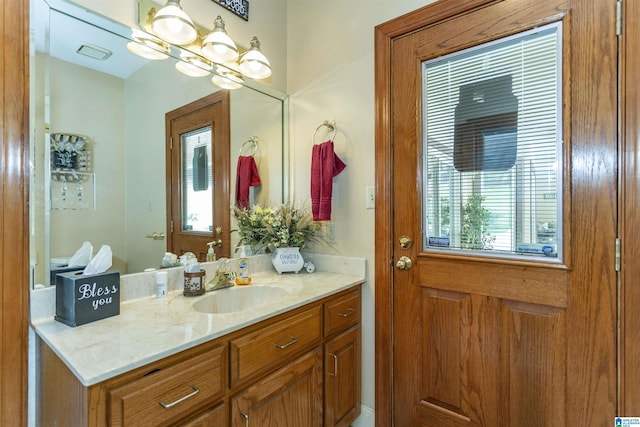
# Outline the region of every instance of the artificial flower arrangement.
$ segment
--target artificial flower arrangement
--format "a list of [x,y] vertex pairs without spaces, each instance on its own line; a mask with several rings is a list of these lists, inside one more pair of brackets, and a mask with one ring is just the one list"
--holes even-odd
[[245,245],[250,245],[254,253],[259,251],[272,252],[277,248],[292,247],[303,248],[307,242],[317,241],[316,235],[321,225],[313,220],[312,211],[301,208],[296,208],[292,205],[284,204],[275,209],[258,205],[254,205],[248,209],[235,208],[236,217],[239,237],[238,246]]

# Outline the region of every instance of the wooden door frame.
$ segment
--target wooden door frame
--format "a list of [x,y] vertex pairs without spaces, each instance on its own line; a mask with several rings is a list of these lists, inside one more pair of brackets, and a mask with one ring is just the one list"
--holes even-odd
[[640,246],[634,238],[640,235],[640,216],[637,208],[640,204],[640,185],[637,180],[640,175],[640,165],[638,161],[640,157],[640,89],[637,84],[640,77],[640,58],[636,54],[640,48],[640,3],[636,1],[622,1],[623,16],[620,52],[620,81],[621,141],[620,162],[621,178],[619,219],[620,223],[619,235],[621,239],[620,312],[619,374],[620,378],[618,412],[620,416],[637,416],[640,412],[640,332],[636,307],[640,306],[640,287],[637,282],[640,275]]
[[0,89],[3,101],[0,122],[2,149],[0,156],[0,218],[2,230],[2,243],[0,247],[0,304],[2,308],[0,312],[0,397],[0,425],[27,425],[28,367],[28,313],[29,291],[28,197],[29,189],[29,0],[4,0],[0,9],[1,34],[0,45],[0,63],[2,67]]
[[[394,39],[457,15],[502,1],[478,0],[442,0],[375,27],[375,99],[376,139],[375,143],[376,197],[375,239],[376,243],[375,272],[375,324],[376,426],[392,426],[394,417],[393,372],[393,304],[394,234],[391,228],[393,221],[393,173],[392,86],[390,62]],[[606,360],[615,360],[615,342],[611,342],[610,335],[615,334],[616,310],[616,289],[595,284],[587,278],[600,274],[604,283],[615,280],[612,255],[608,250],[613,243],[606,240],[606,252],[602,249],[593,257],[603,263],[600,269],[590,265],[588,260],[571,260],[573,267],[571,274],[581,284],[568,290],[569,305],[575,308],[567,318],[572,330],[568,346],[567,363],[581,370],[581,375],[571,375],[567,380],[566,408],[574,423],[588,418],[590,413],[611,414],[616,398],[616,382],[615,367],[601,365]],[[587,72],[599,85],[597,94],[580,91],[574,84],[571,88],[571,95],[576,101],[575,105],[587,105],[591,96],[601,96],[600,108],[610,107],[608,111],[615,111],[616,85],[615,77],[594,69],[595,58],[589,49],[585,54],[572,56],[571,69],[580,74],[583,82]],[[582,123],[580,128],[571,128],[572,138],[583,143],[587,141],[604,147],[606,143],[598,137],[612,131],[607,125],[598,123],[597,109],[580,111],[576,108],[571,117],[572,122]],[[596,217],[594,206],[590,212],[586,212],[586,199],[604,196],[600,203],[609,205],[617,197],[601,184],[590,193],[572,190],[571,197],[580,201],[572,207],[597,220],[594,230],[605,230],[606,216]],[[614,21],[607,0],[586,4],[571,0],[571,7],[598,17],[592,20],[603,29]],[[580,170],[577,179],[584,181],[590,172],[603,173],[615,168],[615,160],[605,148],[596,171]],[[579,40],[586,46],[593,42],[609,47],[613,44],[611,39],[593,41],[583,28],[579,28],[571,40]],[[602,302],[596,312],[589,311],[585,306]],[[640,221],[637,217],[627,223],[627,228],[640,225]],[[626,173],[637,172],[638,165],[631,163]],[[628,156],[628,162],[640,150],[635,146]],[[632,277],[640,276],[640,265],[636,265]],[[589,244],[578,236],[573,244]],[[631,75],[638,75],[637,57]],[[634,355],[640,353],[640,345],[635,344]],[[640,301],[640,290],[635,290],[636,299]],[[603,238],[609,239],[611,233],[604,233]],[[640,100],[636,99],[636,117]],[[627,256],[631,263],[638,259]],[[633,181],[634,190],[640,187]],[[582,322],[586,317],[593,322]],[[582,354],[588,351],[588,358]]]

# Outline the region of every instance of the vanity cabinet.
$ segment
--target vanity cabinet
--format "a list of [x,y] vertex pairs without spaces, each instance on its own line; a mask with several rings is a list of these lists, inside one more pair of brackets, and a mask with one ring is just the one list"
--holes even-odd
[[38,340],[39,356],[40,402],[39,425],[92,426],[152,426],[175,425],[192,427],[301,426],[347,426],[360,414],[361,342],[361,290],[358,286],[292,310],[88,387],[82,385],[69,369],[43,341]]

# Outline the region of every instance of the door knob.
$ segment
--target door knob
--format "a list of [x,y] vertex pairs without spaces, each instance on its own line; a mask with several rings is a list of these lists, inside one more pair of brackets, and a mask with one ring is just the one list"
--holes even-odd
[[164,233],[153,232],[152,234],[147,234],[145,237],[149,239],[158,240],[163,240],[165,237]]
[[401,270],[407,270],[411,268],[412,266],[412,261],[409,257],[405,256],[401,256],[403,257],[400,257],[396,264],[396,267]]

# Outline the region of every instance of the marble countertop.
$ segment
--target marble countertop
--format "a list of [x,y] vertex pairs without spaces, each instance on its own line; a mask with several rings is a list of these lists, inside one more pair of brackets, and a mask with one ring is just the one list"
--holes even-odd
[[72,328],[55,320],[50,310],[38,308],[32,299],[32,328],[61,359],[85,386],[90,386],[128,371],[227,334],[242,328],[360,284],[365,280],[363,259],[356,259],[358,268],[354,269],[343,264],[347,271],[306,273],[278,275],[270,269],[252,274],[252,286],[267,285],[281,287],[287,291],[287,295],[268,305],[238,312],[219,314],[209,314],[196,311],[192,305],[197,301],[219,291],[214,291],[199,297],[184,297],[180,289],[174,289],[164,298],[147,296],[121,301],[119,315]]

